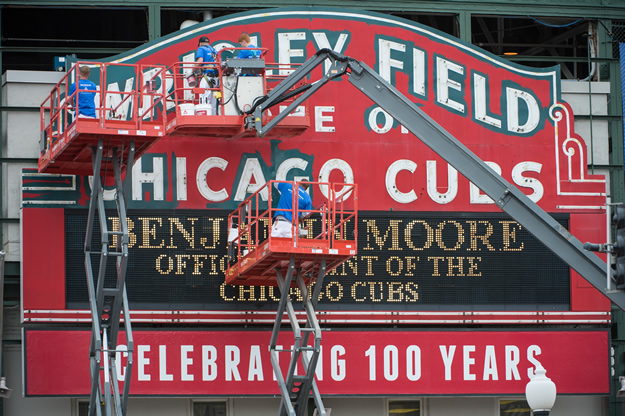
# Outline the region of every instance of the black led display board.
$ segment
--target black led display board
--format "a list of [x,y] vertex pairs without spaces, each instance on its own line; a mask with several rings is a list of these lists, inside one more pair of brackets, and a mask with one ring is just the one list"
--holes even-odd
[[[358,254],[330,273],[326,278],[318,309],[335,310],[568,310],[570,301],[570,268],[517,223],[503,213],[361,212],[358,219]],[[129,213],[130,245],[126,283],[131,308],[142,309],[218,310],[229,309],[275,309],[278,299],[278,288],[224,285],[224,271],[227,265],[227,211],[202,211],[154,211]],[[89,306],[84,267],[84,240],[87,211],[66,210],[66,293],[68,308],[83,308]],[[115,279],[114,261],[110,260],[107,269],[107,285],[112,285]],[[92,246],[94,251],[99,250],[100,231],[96,226]],[[118,218],[109,217],[109,228],[119,229]],[[568,229],[568,217],[562,214],[555,219]],[[94,275],[100,257],[93,253]],[[313,218],[310,224],[313,228],[318,226]],[[294,300],[299,294],[293,289]]]

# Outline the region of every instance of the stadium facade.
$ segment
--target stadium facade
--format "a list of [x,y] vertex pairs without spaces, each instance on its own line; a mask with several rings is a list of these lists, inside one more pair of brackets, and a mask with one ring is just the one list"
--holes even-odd
[[[266,181],[302,179],[359,184],[358,254],[330,274],[318,302],[324,342],[316,378],[326,406],[334,414],[393,415],[530,415],[523,391],[535,370],[542,365],[559,390],[552,415],[622,415],[619,376],[625,376],[624,314],[451,166],[343,80],[335,80],[304,104],[311,127],[295,137],[233,140],[203,136],[164,137],[133,166],[129,218],[131,238],[127,285],[134,328],[135,350],[128,415],[240,415],[276,414],[280,396],[267,351],[278,295],[272,288],[225,285],[227,214]],[[199,36],[208,36],[216,48],[236,47],[239,34],[246,31],[271,61],[285,65],[299,65],[321,48],[329,48],[366,63],[579,239],[604,244],[607,237],[606,202],[625,202],[620,41],[625,41],[625,7],[616,1],[556,2],[326,2],[299,4],[199,4],[195,2],[103,2],[97,7],[76,2],[5,2],[0,11],[2,38],[2,237],[5,260],[2,348],[3,374],[13,394],[1,402],[5,414],[86,415],[90,387],[89,356],[90,320],[83,251],[88,199],[92,183],[86,175],[44,174],[36,169],[43,150],[39,107],[75,61],[157,66],[192,61]],[[130,75],[112,72],[101,89],[125,91],[137,81]],[[113,105],[119,118],[131,117],[133,110],[121,100]],[[124,343],[119,341],[119,361],[124,363]],[[324,191],[312,189],[313,202]]]

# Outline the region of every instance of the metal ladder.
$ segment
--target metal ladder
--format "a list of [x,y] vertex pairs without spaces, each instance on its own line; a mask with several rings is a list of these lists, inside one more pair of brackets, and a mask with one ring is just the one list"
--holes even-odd
[[[135,150],[134,142],[129,143],[128,154],[125,161],[123,148],[105,146],[101,138],[93,149],[93,181],[87,221],[84,250],[85,254],[85,266],[92,320],[92,331],[90,347],[90,362],[91,388],[88,415],[122,416],[126,414],[133,359],[133,341],[125,283],[128,255],[129,236],[126,215],[132,164]],[[112,164],[116,190],[115,199],[119,223],[119,231],[109,231],[103,196],[103,179],[101,175],[102,168],[108,168],[108,163]],[[128,354],[122,395],[120,392],[117,375],[117,367],[116,356],[118,352]],[[114,257],[116,268],[116,283],[111,287],[104,286],[108,257]],[[101,232],[101,251],[92,251],[91,242],[94,231],[96,210]],[[120,316],[122,312],[126,337],[127,350],[116,350],[120,326]],[[92,267],[92,255],[99,258],[96,281]],[[123,165],[128,168],[125,180],[120,179]]]
[[[278,416],[302,416],[306,414],[308,400],[312,392],[318,416],[326,416],[326,411],[314,378],[321,347],[321,329],[317,320],[315,310],[326,271],[326,259],[321,260],[316,279],[310,276],[310,287],[315,283],[312,295],[306,284],[301,268],[295,266],[295,258],[291,257],[287,271],[286,276],[282,276],[282,272],[276,268],[278,286],[280,290],[280,298],[276,319],[274,323],[270,345],[271,362],[281,393],[281,402]],[[294,336],[294,340],[292,349],[277,347],[277,341],[285,311],[288,317]],[[306,313],[306,321],[302,327],[298,321],[290,296],[290,287],[294,280],[303,298],[303,308]],[[279,352],[287,352],[291,353],[290,362],[285,379],[282,373],[278,356]],[[296,374],[299,361],[305,374],[300,375]],[[314,334],[314,345],[309,347],[308,343],[310,334]]]

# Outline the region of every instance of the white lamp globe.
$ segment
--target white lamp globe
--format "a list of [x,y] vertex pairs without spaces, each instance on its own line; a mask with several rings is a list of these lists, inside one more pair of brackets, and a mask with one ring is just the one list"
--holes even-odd
[[548,415],[556,400],[556,386],[554,382],[546,376],[546,370],[541,366],[536,368],[534,375],[526,386],[526,399],[535,416],[542,415]]

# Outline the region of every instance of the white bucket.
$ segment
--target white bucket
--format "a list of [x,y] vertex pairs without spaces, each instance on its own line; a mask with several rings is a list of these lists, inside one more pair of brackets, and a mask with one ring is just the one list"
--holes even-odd
[[[230,228],[229,231],[228,237],[228,241],[229,243],[235,240],[238,236],[238,229],[236,228]],[[238,245],[238,242],[237,243]]]
[[187,76],[187,80],[189,87],[193,88],[196,87],[197,83],[197,81],[196,77],[192,72],[191,74]]
[[151,94],[156,93],[157,91],[156,80],[148,80],[150,81],[146,81],[145,89],[146,87],[146,93]]
[[212,105],[210,104],[197,104],[195,107],[195,115],[212,115]]
[[181,115],[184,116],[194,115],[195,113],[195,105],[193,104],[188,103],[186,104],[180,104],[179,106]]

